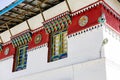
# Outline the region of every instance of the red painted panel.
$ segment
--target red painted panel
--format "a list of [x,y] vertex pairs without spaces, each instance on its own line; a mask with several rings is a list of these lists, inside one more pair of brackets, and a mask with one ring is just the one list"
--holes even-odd
[[[10,56],[14,54],[15,54],[15,48],[11,45],[13,44],[10,44],[3,46],[3,49],[0,53],[0,59],[2,59]],[[9,51],[8,55],[6,55],[4,54],[7,47],[8,49],[9,47]]]
[[106,9],[106,8],[103,8],[103,10],[105,14],[106,18],[106,22],[114,29],[118,32],[120,32],[120,20],[118,20],[118,18],[114,17],[116,16],[112,14],[114,13],[109,12],[111,11]]
[[[45,29],[43,29],[37,32],[32,35],[32,41],[28,44],[29,48],[30,49],[41,45],[47,42],[48,42],[48,38],[49,38],[47,33],[46,35]],[[41,34],[41,39],[40,43],[36,44],[35,43],[35,37],[39,34]]]
[[[29,48],[30,49],[41,45],[47,42],[48,42],[48,33],[47,35],[44,29],[43,29],[37,32],[32,35],[32,41],[28,44]],[[4,46],[3,45],[3,49],[0,53],[0,59],[2,59],[6,58],[15,54],[15,48],[11,45],[13,44],[9,44]],[[41,34],[42,38],[41,37],[41,42],[37,44],[34,43],[34,42],[36,35],[39,35],[37,34]],[[6,55],[4,54],[7,47],[8,49],[9,47],[9,51],[8,55]]]
[[[72,17],[72,23],[69,27],[68,30],[68,34],[71,34],[79,31],[89,27],[98,23],[98,19],[101,15],[101,5],[98,6],[93,8],[89,10],[84,12]],[[88,16],[88,23],[83,27],[79,26],[78,20],[79,22],[80,17],[82,17],[84,15]]]

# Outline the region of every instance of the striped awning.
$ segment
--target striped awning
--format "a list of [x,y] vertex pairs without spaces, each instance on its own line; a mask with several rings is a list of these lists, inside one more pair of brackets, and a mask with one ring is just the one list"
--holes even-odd
[[13,46],[16,47],[21,46],[26,44],[32,40],[32,33],[30,32],[26,32],[28,33],[25,33],[21,35],[11,39],[12,41]]
[[64,12],[66,13],[61,14],[58,16],[54,18],[43,23],[43,25],[45,28],[47,33],[51,33],[54,32],[67,28],[70,23],[71,25],[71,20],[70,13],[68,12]]

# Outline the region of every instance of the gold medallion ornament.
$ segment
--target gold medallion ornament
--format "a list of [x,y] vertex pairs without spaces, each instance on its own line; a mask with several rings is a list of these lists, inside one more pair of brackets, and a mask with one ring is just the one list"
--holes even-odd
[[4,52],[5,55],[8,55],[9,54],[9,50],[11,50],[7,47]]
[[34,42],[36,43],[34,44],[37,44],[41,42],[41,38],[42,38],[41,34],[37,34],[39,35],[35,36]]
[[79,24],[81,27],[85,26],[88,22],[88,17],[86,16],[82,16],[79,20]]

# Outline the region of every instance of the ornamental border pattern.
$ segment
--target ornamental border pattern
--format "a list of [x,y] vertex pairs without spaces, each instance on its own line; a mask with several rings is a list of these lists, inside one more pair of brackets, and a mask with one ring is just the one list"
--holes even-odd
[[94,3],[83,8],[76,11],[71,14],[71,16],[74,16],[84,12],[97,6],[101,4],[102,5],[107,9],[109,9],[107,10],[113,14],[115,18],[119,19],[120,22],[120,15],[111,8],[106,2],[102,1],[98,1]]
[[74,37],[75,36],[80,35],[84,33],[89,32],[95,29],[97,29],[103,26],[103,24],[99,24],[95,25],[91,27],[85,29],[72,34],[68,35],[68,38]]

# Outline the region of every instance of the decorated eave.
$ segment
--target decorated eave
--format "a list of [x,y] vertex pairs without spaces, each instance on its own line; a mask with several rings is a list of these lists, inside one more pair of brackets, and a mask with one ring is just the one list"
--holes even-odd
[[103,1],[98,1],[96,2],[91,4],[80,9],[74,12],[72,12],[71,16],[74,16],[84,12],[89,10],[103,3]]
[[[116,39],[120,40],[120,30],[119,32],[120,28],[120,24],[119,24],[120,22],[120,15],[108,5],[105,1],[101,0],[99,1],[98,1],[87,6],[76,11],[71,14],[72,17],[73,15],[73,17],[85,12],[88,11],[93,8],[101,5],[101,9],[100,7],[101,11],[101,15],[98,19],[98,24],[99,24],[101,25],[96,25],[85,29],[72,34],[67,37],[69,38],[73,36],[79,35],[87,32],[100,27],[102,26],[106,26],[104,27],[110,31],[108,32],[112,32],[112,37],[115,33],[116,37],[117,35]],[[110,19],[108,15],[106,20],[106,17],[107,13],[111,15],[112,17],[113,15],[113,19],[114,17],[116,22],[118,22],[115,24],[118,24],[118,26],[115,26],[113,22],[113,24],[108,24],[110,23]]]
[[101,5],[114,15],[115,17],[119,19],[120,22],[120,14],[119,14],[108,5],[105,1],[101,0],[99,1],[98,1],[89,5],[78,10],[74,12],[72,12],[71,16],[74,16],[89,10],[92,8],[97,7],[95,6]]
[[62,30],[67,28],[68,26],[69,25],[70,25],[72,21],[71,22],[70,12],[68,11],[65,12],[51,19],[44,22],[43,21],[43,26],[44,26],[47,33],[50,33],[55,32],[62,29]]
[[[101,23],[107,23],[105,16],[106,15],[105,11],[112,13],[109,15],[113,15],[116,20],[120,22],[120,15],[115,12],[109,5],[102,0],[100,0],[81,9],[71,13],[68,11],[67,11],[52,18],[44,22],[43,21],[43,26],[35,30],[29,31],[31,30],[28,30],[24,32],[18,34],[12,37],[11,36],[11,41],[7,42],[9,43],[9,45],[6,43],[2,44],[2,45],[4,48],[1,55],[3,55],[0,59],[5,58],[6,56],[5,57],[4,53],[6,46],[13,49],[13,53],[11,50],[11,53],[8,54],[7,57],[9,56],[13,55],[14,54],[14,50],[13,46],[16,47],[20,46],[25,43],[29,43],[28,46],[29,46],[28,51],[29,51],[39,48],[46,46],[48,41],[48,34],[45,33],[45,29],[47,33],[50,33],[55,32],[62,29],[67,28],[68,30],[68,38],[73,37],[71,36],[75,36],[79,34],[80,35],[87,32],[92,30],[95,29],[96,29],[103,26]],[[95,18],[95,16],[90,17],[90,15],[86,15],[89,17],[87,17],[83,14],[81,13],[85,13],[84,12],[88,14],[91,14],[89,13],[91,10],[94,11],[97,9],[94,9],[96,6],[100,13],[99,14],[99,16],[97,13],[97,19],[95,20],[91,23],[88,22],[91,22],[91,19]],[[90,20],[88,20],[87,20],[85,25],[80,26],[78,23],[78,21],[79,21],[81,17],[82,17],[85,16],[83,17]],[[45,39],[43,40],[41,40],[41,42],[37,44],[35,44],[36,36],[40,34],[41,36],[40,40],[41,39]],[[75,21],[73,17],[79,17],[79,18],[76,23],[78,25],[76,26],[73,25]],[[29,36],[27,38],[26,36],[28,32]],[[78,30],[73,30],[76,28]],[[68,26],[69,24],[69,28]],[[32,36],[31,34],[32,32]],[[32,37],[32,41],[31,39]],[[98,6],[100,7],[97,7]]]
[[27,44],[28,43],[32,40],[32,34],[30,30],[27,30],[19,34],[12,37],[11,38],[12,44],[15,48],[16,47]]

